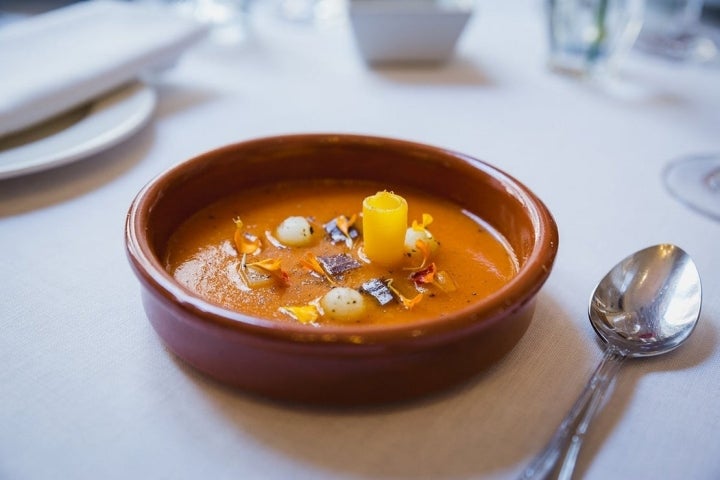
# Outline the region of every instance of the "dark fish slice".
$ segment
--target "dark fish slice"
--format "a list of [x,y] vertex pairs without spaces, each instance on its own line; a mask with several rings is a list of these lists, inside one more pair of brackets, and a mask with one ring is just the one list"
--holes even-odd
[[318,256],[317,259],[327,273],[332,276],[337,276],[354,269],[361,267],[363,265],[348,254],[337,254],[339,255],[323,256]]
[[[340,243],[346,241],[346,237],[344,233],[338,228],[335,218],[324,225],[323,227],[326,232],[330,238],[332,243]],[[350,227],[348,233],[351,239],[356,239],[359,235],[359,231],[354,227]]]
[[374,297],[382,307],[393,301],[394,297],[392,293],[385,283],[379,279],[372,279],[362,284],[360,290]]

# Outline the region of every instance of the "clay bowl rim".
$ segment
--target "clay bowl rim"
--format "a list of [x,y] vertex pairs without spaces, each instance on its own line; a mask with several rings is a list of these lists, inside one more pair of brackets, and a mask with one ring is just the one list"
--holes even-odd
[[[500,169],[486,162],[452,150],[416,142],[392,138],[365,135],[312,133],[262,137],[234,143],[207,151],[170,167],[154,177],[135,196],[127,213],[125,225],[125,248],[131,265],[140,282],[156,295],[160,295],[201,322],[267,339],[284,340],[291,343],[353,344],[390,344],[440,341],[448,335],[452,336],[472,329],[476,331],[486,329],[521,308],[534,298],[549,276],[558,248],[558,230],[554,218],[543,202],[525,185]],[[163,187],[183,177],[183,172],[218,157],[266,142],[270,144],[308,142],[319,144],[324,141],[336,145],[340,142],[369,144],[379,148],[386,146],[419,150],[448,160],[453,166],[468,165],[503,185],[507,193],[520,201],[533,226],[534,244],[531,252],[514,277],[497,291],[481,300],[452,312],[445,317],[414,321],[406,324],[344,326],[340,325],[307,325],[253,317],[209,302],[178,284],[164,268],[147,238],[149,210]]]

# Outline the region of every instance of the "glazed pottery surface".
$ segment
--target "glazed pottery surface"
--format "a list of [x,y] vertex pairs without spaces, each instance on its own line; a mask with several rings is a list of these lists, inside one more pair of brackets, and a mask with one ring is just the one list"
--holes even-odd
[[[533,315],[536,295],[551,271],[558,246],[558,229],[549,211],[539,199],[521,183],[492,166],[462,154],[430,146],[400,140],[355,135],[311,134],[263,138],[230,145],[204,154],[177,165],[151,181],[137,194],[126,220],[126,248],[131,265],[141,283],[144,308],[151,323],[169,349],[192,366],[221,381],[262,396],[278,400],[324,405],[367,405],[415,398],[461,384],[497,361],[515,345],[527,329]],[[252,317],[211,304],[181,286],[165,271],[162,260],[168,240],[179,224],[201,208],[221,198],[255,186],[282,181],[309,178],[370,180],[415,187],[451,200],[490,223],[505,237],[517,255],[520,271],[506,286],[483,300],[443,317],[405,325],[369,326],[319,326],[276,322]]]

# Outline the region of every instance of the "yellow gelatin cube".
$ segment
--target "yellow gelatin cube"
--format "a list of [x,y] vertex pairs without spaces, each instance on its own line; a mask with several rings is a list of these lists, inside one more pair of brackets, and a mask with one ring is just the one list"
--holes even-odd
[[402,262],[404,253],[404,244],[407,225],[407,214],[408,208],[406,200],[402,197],[391,192],[381,191],[372,196],[366,197],[363,202],[363,224],[364,254],[373,262],[387,266],[392,266]]

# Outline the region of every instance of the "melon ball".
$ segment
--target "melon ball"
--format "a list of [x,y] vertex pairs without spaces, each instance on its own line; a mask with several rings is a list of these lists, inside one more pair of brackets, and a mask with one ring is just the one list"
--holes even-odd
[[351,288],[345,287],[335,287],[325,294],[320,300],[320,304],[324,311],[324,315],[334,320],[346,322],[351,322],[361,319],[365,314],[366,308],[365,299],[361,293]]
[[276,228],[275,235],[278,241],[287,246],[294,247],[308,246],[313,242],[314,236],[314,229],[310,222],[305,217],[297,216],[292,216],[283,220]]
[[439,246],[439,242],[435,238],[432,233],[425,229],[418,229],[410,227],[406,230],[404,249],[411,258],[422,258],[422,253],[416,246],[417,241],[420,240],[424,242],[427,246],[431,256],[436,252]]

